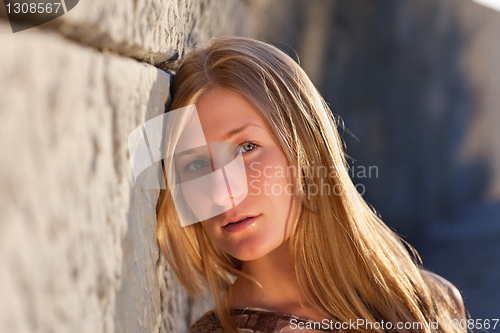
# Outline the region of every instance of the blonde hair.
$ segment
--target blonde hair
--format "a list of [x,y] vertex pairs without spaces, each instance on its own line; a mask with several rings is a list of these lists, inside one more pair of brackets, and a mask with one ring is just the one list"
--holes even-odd
[[[402,239],[386,226],[360,195],[349,177],[348,167],[337,128],[340,124],[332,115],[327,105],[306,74],[294,60],[273,46],[263,42],[241,37],[222,37],[211,39],[207,47],[191,52],[184,60],[173,81],[171,109],[176,109],[196,102],[203,93],[217,87],[230,89],[245,97],[260,114],[279,143],[289,162],[298,172],[318,165],[336,170],[334,176],[303,173],[293,178],[299,204],[295,213],[289,243],[299,285],[308,302],[329,319],[344,322],[360,318],[373,322],[420,322],[424,323],[462,318],[459,307],[447,288],[420,268],[421,263],[417,253],[410,245],[406,244],[413,253],[413,258],[406,248]],[[169,190],[161,190],[157,208],[157,234],[159,243],[166,259],[182,284],[192,297],[202,297],[208,283],[215,301],[215,309],[219,320],[227,332],[238,332],[230,314],[228,298],[224,297],[232,283],[231,277],[241,274],[242,262],[219,249],[209,238],[200,223],[180,228]],[[319,188],[326,183],[340,191],[334,195],[309,195],[308,190],[314,183]],[[458,330],[440,324],[440,331],[449,332]],[[418,332],[430,332],[431,328],[425,326]],[[412,329],[402,329],[397,332],[410,332]],[[382,328],[370,331],[383,332]]]

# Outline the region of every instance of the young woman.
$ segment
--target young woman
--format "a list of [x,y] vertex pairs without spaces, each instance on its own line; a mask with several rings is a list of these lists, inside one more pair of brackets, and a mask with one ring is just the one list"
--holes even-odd
[[[337,129],[338,123],[305,73],[290,57],[268,43],[240,37],[213,38],[207,47],[193,51],[185,58],[174,79],[172,86],[172,111],[194,104],[206,142],[225,142],[234,144],[243,158],[247,178],[246,191],[237,186],[229,189],[227,175],[218,182],[214,180],[210,195],[215,207],[231,207],[219,214],[192,224],[181,226],[171,190],[161,190],[157,208],[157,236],[163,253],[182,284],[193,297],[201,296],[208,285],[215,301],[215,309],[205,314],[189,330],[194,333],[223,332],[294,332],[301,331],[389,332],[459,332],[461,327],[452,324],[465,318],[463,302],[457,289],[446,280],[421,268],[417,253],[407,244],[413,255],[408,252],[402,240],[382,222],[357,191],[349,177],[348,168]],[[174,162],[177,176],[192,179],[205,168],[208,173],[214,171],[213,161],[204,161],[185,155]]]

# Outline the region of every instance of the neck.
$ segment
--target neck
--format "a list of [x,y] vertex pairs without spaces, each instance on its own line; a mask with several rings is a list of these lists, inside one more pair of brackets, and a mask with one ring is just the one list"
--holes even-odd
[[290,255],[288,245],[288,240],[265,256],[256,260],[250,261],[245,261],[242,266],[242,271],[252,277],[262,285],[263,290],[255,283],[249,279],[244,277],[239,277],[232,286],[232,305],[236,307],[259,307],[280,312],[287,312],[287,309],[295,308],[302,303],[305,304],[305,299],[301,294],[295,272],[295,268]]

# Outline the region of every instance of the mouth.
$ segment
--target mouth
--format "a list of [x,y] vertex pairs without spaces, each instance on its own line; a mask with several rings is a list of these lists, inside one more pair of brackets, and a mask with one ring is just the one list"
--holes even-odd
[[256,221],[261,215],[256,215],[258,216],[247,216],[243,217],[236,221],[230,222],[223,226],[223,228],[225,232],[234,233],[240,232],[244,230],[254,224]]
[[223,227],[224,228],[237,224],[241,223],[249,219],[256,217],[257,216],[246,216],[242,217],[238,220],[229,222],[224,224]]

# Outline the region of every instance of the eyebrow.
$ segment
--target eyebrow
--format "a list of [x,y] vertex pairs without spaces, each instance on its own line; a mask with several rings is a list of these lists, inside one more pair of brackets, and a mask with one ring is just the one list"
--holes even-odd
[[261,126],[251,123],[247,124],[246,124],[227,133],[222,139],[222,141],[225,141],[229,139],[235,135],[244,131],[246,128],[251,127],[256,127],[262,129],[263,129]]
[[[200,148],[205,147],[207,146],[199,146],[201,147],[197,147],[189,149],[188,149],[179,153],[174,153],[174,159],[176,160],[181,157],[187,155],[199,155],[204,153],[206,151],[202,150],[200,153]],[[208,153],[208,149],[206,152]]]
[[[260,126],[252,123],[249,123],[228,132],[222,139],[222,141],[225,141],[229,139],[239,133],[243,132],[246,128],[250,127],[254,127],[262,129],[264,128]],[[174,155],[176,160],[182,156],[189,155],[195,155],[200,153],[198,149],[198,151],[195,150],[200,148],[201,147],[196,147],[184,151],[179,153],[175,153]],[[200,146],[203,147],[205,146]]]

